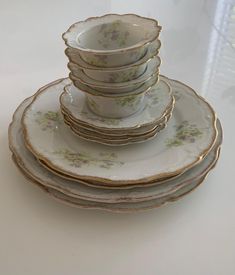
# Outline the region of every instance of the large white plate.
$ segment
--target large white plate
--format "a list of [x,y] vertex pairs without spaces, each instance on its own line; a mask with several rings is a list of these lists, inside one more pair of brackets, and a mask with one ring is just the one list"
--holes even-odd
[[32,153],[27,150],[25,146],[21,129],[21,120],[22,114],[26,106],[32,102],[33,98],[29,98],[22,103],[15,112],[11,125],[9,128],[9,137],[10,147],[22,170],[33,179],[47,188],[51,188],[59,191],[68,196],[86,200],[96,201],[109,203],[126,202],[134,202],[158,199],[164,196],[167,196],[176,192],[180,189],[205,176],[211,169],[218,157],[218,153],[222,140],[222,130],[219,121],[217,122],[218,134],[219,132],[215,145],[211,151],[202,162],[178,177],[160,182],[150,187],[142,188],[133,188],[129,190],[121,189],[111,190],[96,188],[84,185],[84,183],[76,182],[71,180],[67,180],[55,175],[40,165]]
[[217,134],[215,122],[216,122],[216,117],[214,112],[210,105],[201,98],[190,88],[182,83],[172,80],[170,81],[176,101],[172,117],[166,129],[160,133],[157,138],[144,143],[119,147],[113,147],[92,143],[78,138],[65,126],[60,111],[59,96],[64,87],[68,83],[68,79],[55,82],[48,86],[39,90],[34,98],[32,103],[27,107],[23,115],[22,120],[24,135],[27,147],[32,151],[35,156],[44,161],[52,168],[65,174],[73,176],[81,179],[98,182],[103,185],[116,186],[149,182],[177,175],[183,172],[199,162],[212,148],[216,139]]
[[61,192],[57,190],[52,188],[48,188],[38,182],[25,173],[20,164],[13,155],[13,160],[20,170],[28,180],[35,184],[53,198],[62,203],[66,204],[70,206],[75,207],[86,209],[96,209],[108,211],[113,212],[121,212],[119,213],[125,212],[129,213],[148,210],[160,207],[170,202],[173,202],[179,199],[193,191],[197,187],[201,184],[206,176],[196,179],[191,182],[187,185],[179,189],[175,192],[169,195],[164,196],[160,198],[156,199],[139,202],[125,203],[110,203],[100,202],[85,200],[68,196]]

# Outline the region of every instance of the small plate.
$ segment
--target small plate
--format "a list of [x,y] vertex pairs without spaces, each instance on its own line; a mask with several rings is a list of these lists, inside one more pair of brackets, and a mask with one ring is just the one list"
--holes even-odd
[[22,119],[22,124],[26,145],[33,153],[37,157],[45,162],[50,167],[67,175],[75,177],[79,179],[93,181],[102,185],[111,186],[133,185],[146,183],[175,176],[183,172],[197,164],[209,153],[215,142],[217,135],[216,124],[216,117],[214,112],[210,105],[193,90],[184,84],[177,81],[170,80],[176,102],[172,117],[166,129],[159,133],[159,137],[148,142],[120,147],[111,147],[85,141],[74,136],[63,121],[58,100],[59,96],[65,85],[68,85],[68,78],[62,81],[59,81],[39,90],[34,98],[32,103],[25,109]]
[[85,94],[77,89],[71,89],[61,94],[60,98],[60,102],[62,107],[66,112],[68,114],[80,123],[81,123],[101,129],[110,129],[119,131],[122,130],[132,130],[137,128],[144,127],[150,125],[157,124],[164,117],[167,110],[173,105],[174,99],[172,95],[171,90],[168,84],[161,79],[157,84],[152,87],[147,93],[145,97],[145,106],[144,110],[141,110],[135,114],[126,118],[121,118],[117,119],[101,117],[91,112],[87,105]]
[[102,138],[113,139],[117,139],[119,140],[124,138],[141,137],[152,132],[156,130],[161,126],[166,124],[170,118],[171,117],[171,113],[169,113],[162,121],[151,129],[145,132],[146,131],[144,131],[140,133],[130,133],[129,135],[129,132],[117,134],[118,133],[111,133],[113,132],[108,133],[96,131],[91,128],[87,127],[82,127],[84,126],[80,125],[74,123],[69,119],[67,115],[64,114],[64,122],[68,125],[73,129],[80,132],[85,134]]
[[134,137],[116,138],[107,138],[100,136],[96,136],[89,134],[83,132],[74,128],[70,125],[66,123],[69,126],[73,133],[79,137],[83,138],[85,140],[94,142],[99,143],[104,145],[115,146],[122,146],[137,143],[145,142],[157,136],[158,133],[166,127],[166,124],[159,125],[158,127],[151,132],[138,137]]
[[104,128],[96,127],[76,120],[68,113],[61,106],[61,111],[63,115],[65,121],[69,122],[72,125],[76,128],[81,128],[85,130],[89,130],[97,133],[112,136],[120,136],[120,137],[128,135],[129,136],[136,136],[144,134],[152,131],[160,124],[164,123],[166,119],[167,116],[171,117],[174,105],[172,105],[165,113],[162,119],[146,126],[140,127],[134,129],[130,129],[126,128],[123,131],[122,129]]

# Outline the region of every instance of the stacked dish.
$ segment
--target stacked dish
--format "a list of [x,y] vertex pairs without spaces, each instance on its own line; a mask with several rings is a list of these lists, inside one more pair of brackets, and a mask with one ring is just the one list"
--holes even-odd
[[[68,67],[71,71],[70,75],[73,85],[66,86],[60,100],[65,122],[76,135],[89,140],[109,145],[121,145],[144,141],[153,137],[165,126],[171,115],[174,103],[174,99],[171,93],[171,89],[168,84],[163,81],[158,85],[160,61],[158,54],[161,44],[158,38],[161,30],[156,20],[141,17],[132,14],[122,15],[111,14],[100,17],[92,18],[82,22],[74,23],[63,36],[67,47],[65,52],[69,59]],[[156,110],[153,116],[148,114]],[[161,100],[157,100],[160,94]]]
[[[115,118],[100,116],[99,112],[94,112],[92,108],[93,103],[89,103],[90,92],[83,93],[85,89],[92,90],[92,96],[94,89],[73,77],[57,80],[43,87],[35,94],[21,103],[14,114],[12,122],[9,127],[9,145],[12,152],[13,160],[22,173],[33,183],[37,185],[55,199],[73,206],[85,208],[100,209],[117,212],[130,212],[150,209],[178,199],[195,189],[200,184],[215,165],[218,159],[222,140],[222,127],[211,106],[191,88],[181,82],[156,74],[157,82],[148,87],[141,108],[134,114]],[[116,108],[116,112],[121,110],[110,103],[105,96],[106,92],[96,91],[95,97],[105,97],[100,103],[98,98],[95,103],[106,106],[102,110],[110,113]],[[106,59],[119,67],[122,54],[117,60],[110,56]],[[83,55],[75,54],[89,63],[89,58],[86,50]],[[97,32],[97,27],[93,31],[92,24],[88,30],[92,34]],[[125,97],[131,91],[117,92]],[[137,41],[144,48],[150,44]],[[83,47],[95,41],[83,42]],[[81,36],[86,38],[86,32],[82,32]],[[94,18],[84,22],[93,22]],[[129,62],[134,57],[125,59]],[[126,145],[116,147],[112,145]],[[121,112],[126,112],[124,107]],[[110,15],[116,17],[121,15]]]

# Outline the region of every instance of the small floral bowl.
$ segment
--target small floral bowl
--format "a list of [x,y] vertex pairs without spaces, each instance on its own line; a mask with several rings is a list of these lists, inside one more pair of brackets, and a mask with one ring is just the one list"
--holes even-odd
[[88,105],[91,110],[91,111],[100,116],[111,118],[122,118],[127,117],[135,113],[140,110],[143,105],[144,97],[145,93],[140,93],[142,94],[133,95],[129,95],[117,97],[118,96],[110,97],[96,96],[88,94],[87,95],[87,99]]
[[137,94],[141,93],[145,90],[157,83],[159,77],[159,73],[158,71],[150,77],[143,83],[139,86],[139,83],[138,86],[136,88],[128,92],[125,86],[123,89],[118,89],[118,91],[117,93],[117,89],[113,89],[105,88],[101,91],[95,89],[89,85],[87,85],[78,80],[79,79],[74,78],[72,74],[69,75],[69,76],[73,83],[75,87],[76,87],[84,92],[95,95],[107,96],[112,95],[110,96],[116,95],[116,96],[120,95],[133,94]]
[[82,69],[86,75],[94,80],[110,83],[116,83],[128,81],[135,79],[144,73],[148,63],[154,58],[154,56],[158,54],[161,44],[160,40],[157,39],[151,43],[151,44],[148,48],[147,53],[139,60],[133,64],[120,67],[108,68],[103,68],[94,66],[87,63],[71,48],[66,48],[65,53],[69,59],[68,67],[71,72],[76,71]]
[[69,67],[71,71],[72,80],[74,79],[79,81],[84,84],[87,85],[96,90],[103,93],[118,93],[129,92],[133,91],[139,87],[155,74],[158,73],[160,64],[161,64],[161,60],[159,56],[154,56],[148,63],[146,69],[142,75],[130,81],[127,81],[115,83],[109,83],[95,80],[86,75],[83,70],[78,67],[74,64],[70,63]]
[[155,40],[160,35],[161,28],[156,20],[139,16],[134,14],[127,14],[123,15],[113,14],[108,14],[103,16],[88,18],[87,20],[78,22],[72,25],[62,36],[67,46],[77,50],[83,60],[92,65],[100,67],[115,67],[122,66],[136,62],[138,60],[146,53],[149,43]]

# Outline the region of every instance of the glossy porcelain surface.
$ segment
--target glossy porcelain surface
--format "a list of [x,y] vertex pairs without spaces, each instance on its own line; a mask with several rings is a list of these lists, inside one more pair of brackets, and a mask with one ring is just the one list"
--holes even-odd
[[74,49],[68,48],[65,51],[65,53],[69,59],[68,67],[72,69],[72,65],[78,67],[83,70],[86,75],[95,80],[106,82],[116,83],[125,81],[129,81],[134,79],[141,75],[146,69],[147,65],[154,56],[158,54],[159,49],[161,45],[160,40],[156,39],[158,40],[152,42],[148,49],[146,53],[141,59],[136,62],[126,66],[117,67],[111,68],[99,67],[86,63]]
[[[83,92],[80,92],[72,86],[70,90],[66,89],[66,93],[62,93],[60,97],[60,101],[62,108],[76,120],[84,124],[102,128],[112,128],[118,131],[123,130],[130,130],[136,128],[147,126],[149,123],[151,126],[155,123],[156,124],[163,119],[165,114],[170,107],[172,107],[173,101],[171,90],[168,84],[163,81],[159,81],[159,83],[152,87],[147,93],[145,97],[145,108],[134,115],[124,119],[120,118],[119,119],[109,118],[102,117],[91,112],[87,105],[86,98]],[[128,102],[124,102],[124,106],[126,103],[128,106]],[[119,100],[118,98],[115,100]]]
[[34,184],[35,184],[48,194],[48,195],[62,203],[64,203],[70,206],[87,209],[95,209],[121,213],[131,213],[135,212],[148,210],[150,209],[157,208],[164,205],[169,202],[173,202],[179,199],[188,194],[192,191],[202,183],[206,176],[200,177],[202,178],[197,178],[193,180],[186,185],[182,187],[178,187],[176,191],[171,194],[155,199],[137,202],[132,202],[118,203],[120,202],[112,203],[108,202],[108,203],[103,202],[91,201],[86,199],[82,199],[68,195],[53,188],[47,187],[43,184],[36,180],[25,172],[24,168],[21,163],[17,161],[17,160],[13,155],[13,159],[16,165],[26,178]]
[[106,128],[94,127],[94,125],[91,125],[86,123],[82,123],[76,120],[68,113],[62,107],[61,110],[65,123],[70,125],[70,127],[76,129],[80,131],[86,131],[95,136],[112,137],[121,137],[119,138],[128,137],[135,137],[143,135],[151,132],[156,129],[159,125],[167,123],[168,119],[170,119],[174,105],[174,103],[164,114],[164,116],[159,120],[153,122],[153,123],[149,124],[146,126],[140,126],[137,128],[123,128],[125,129],[119,128],[121,129]]
[[63,38],[67,46],[77,50],[83,60],[90,64],[101,67],[111,67],[127,65],[137,61],[146,53],[149,43],[157,38],[161,30],[161,28],[156,20],[142,17],[132,14],[121,15],[115,14],[108,14],[104,16],[89,18],[87,20],[75,23],[63,34]]
[[106,97],[98,96],[87,94],[87,99],[88,105],[92,112],[93,112],[98,115],[105,117],[112,118],[125,118],[136,113],[139,110],[144,108],[144,101],[145,93],[134,95],[130,95],[119,97]]
[[68,82],[67,79],[52,84],[38,91],[33,101],[26,109],[22,118],[23,131],[27,147],[40,159],[47,163],[48,166],[67,175],[71,175],[80,179],[94,180],[100,184],[113,186],[117,185],[142,183],[177,175],[197,164],[211,149],[216,139],[217,133],[215,125],[216,118],[213,109],[189,87],[177,81],[170,81],[176,102],[172,117],[166,129],[159,134],[159,138],[152,139],[151,141],[139,144],[122,147],[114,148],[80,140],[72,134],[64,124],[61,116],[59,103],[58,99],[61,91]]
[[[69,76],[73,83],[77,88],[87,93],[94,95],[109,96],[113,97],[115,95],[119,96],[122,95],[131,95],[129,94],[136,95],[148,90],[149,89],[158,82],[159,78],[159,73],[157,72],[146,80],[143,84],[137,84],[129,86],[125,86],[122,88],[115,88],[109,89],[111,88],[104,87],[98,91],[97,88],[93,88],[88,85],[85,84],[78,80],[70,73]],[[133,87],[135,87],[136,86],[135,90]]]
[[121,82],[117,83],[109,83],[98,81],[95,80],[87,76],[82,69],[79,69],[76,65],[72,65],[71,64],[70,69],[74,78],[80,82],[81,82],[86,85],[87,85],[96,90],[102,92],[108,91],[109,93],[116,92],[116,93],[123,92],[128,92],[133,91],[139,87],[148,80],[159,71],[159,67],[161,63],[160,57],[156,56],[152,59],[151,59],[147,65],[146,69],[142,75],[130,81],[125,81],[124,77]]
[[18,108],[14,115],[13,121],[10,127],[9,134],[10,148],[22,170],[29,176],[47,188],[51,188],[59,191],[68,196],[85,200],[114,203],[127,202],[137,202],[158,199],[174,193],[196,180],[205,176],[213,166],[218,157],[219,150],[222,140],[222,130],[219,121],[217,123],[218,137],[214,146],[210,153],[205,158],[202,162],[178,177],[154,183],[148,187],[143,188],[141,187],[135,187],[131,189],[104,189],[92,187],[83,182],[77,182],[64,179],[52,173],[47,169],[40,165],[33,155],[25,146],[21,126],[21,119],[24,109],[33,101],[33,96],[23,102]]

